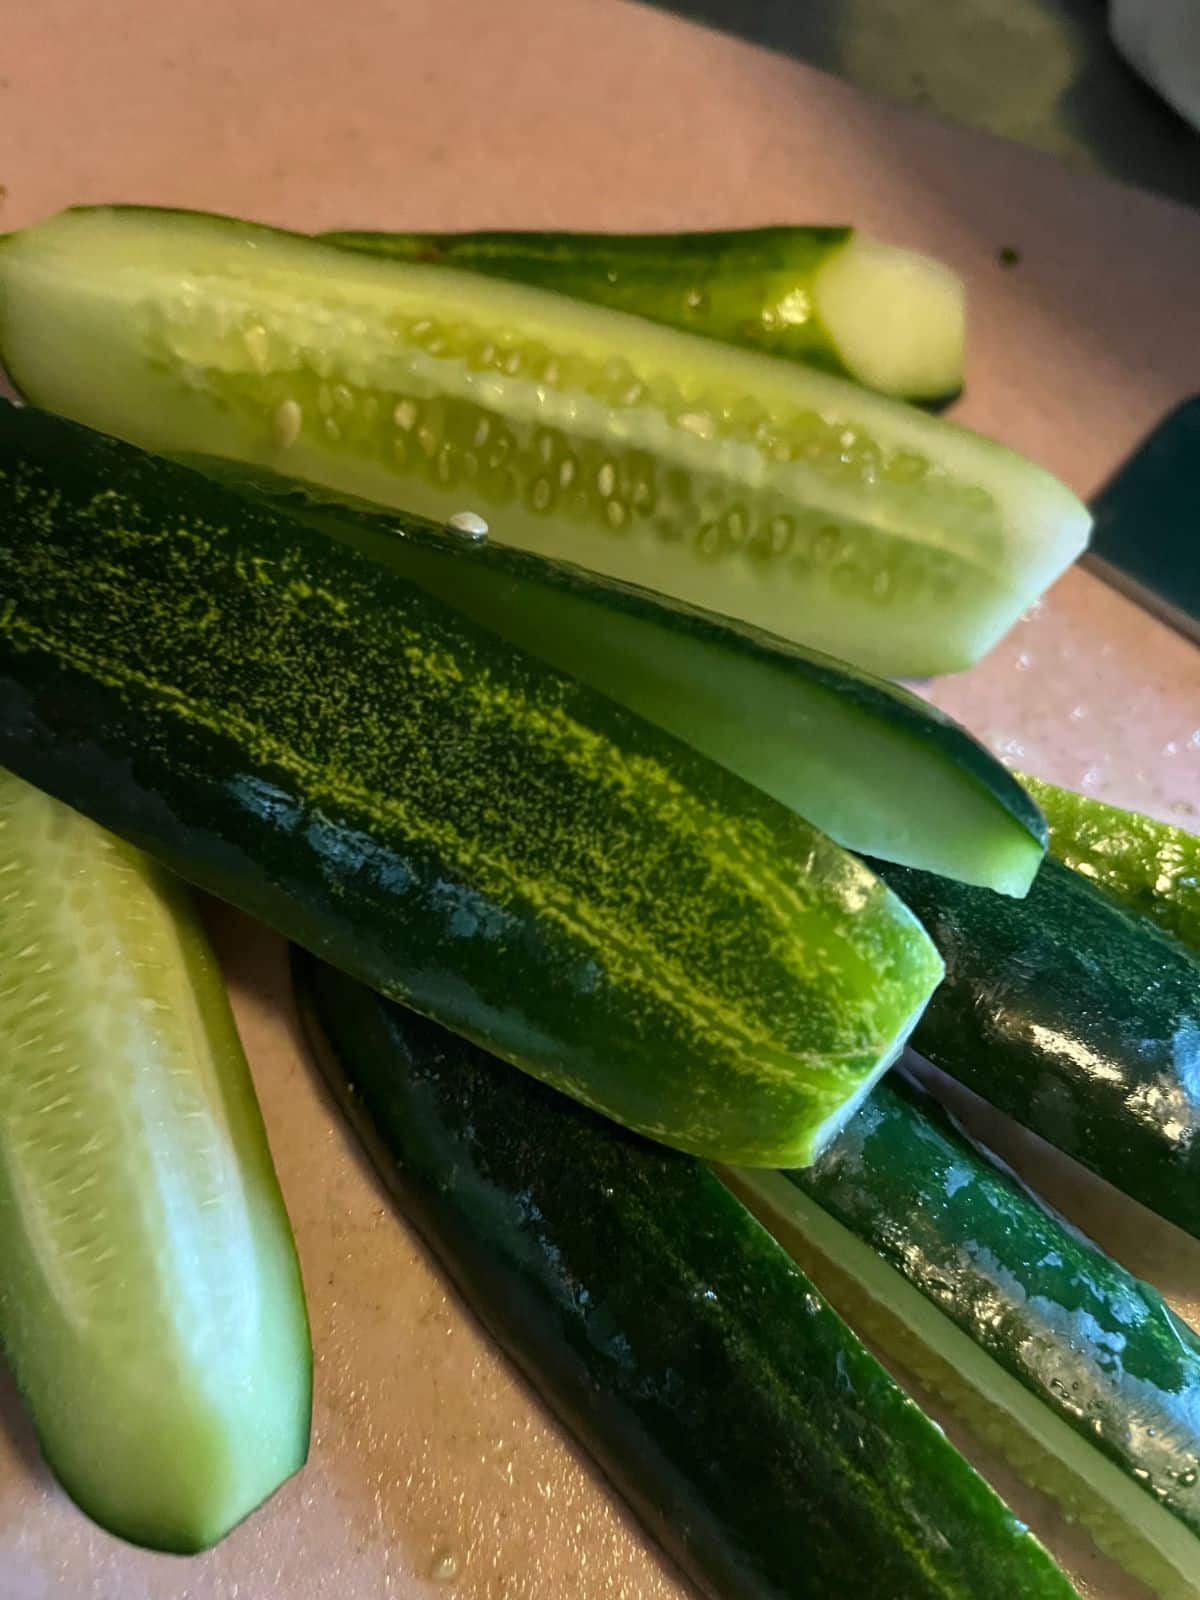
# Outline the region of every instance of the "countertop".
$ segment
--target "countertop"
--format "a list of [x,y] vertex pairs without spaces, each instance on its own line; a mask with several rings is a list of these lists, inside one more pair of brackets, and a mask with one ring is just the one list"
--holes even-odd
[[[294,226],[692,228],[785,221],[847,221],[946,257],[966,276],[970,295],[969,380],[956,416],[1033,455],[1087,495],[1163,413],[1200,384],[1200,215],[1013,146],[874,102],[809,68],[623,0],[346,0],[331,9],[277,0],[48,0],[9,10],[0,47],[0,229],[16,227],[69,202],[136,200],[226,211]],[[690,1593],[475,1325],[412,1234],[395,1218],[333,1113],[297,1041],[279,942],[230,911],[211,910],[304,1264],[317,1359],[314,1443],[308,1468],[214,1552],[187,1561],[133,1550],[87,1524],[48,1478],[10,1390],[0,1387],[0,1593],[8,1600],[341,1600],[665,1600]],[[1200,653],[1081,570],[1070,573],[983,665],[926,690],[1021,767],[1196,827],[1200,813]],[[1185,1313],[1200,1313],[1200,1249],[994,1119],[984,1119],[1004,1150],[1123,1259],[1161,1285]],[[1139,1596],[1050,1505],[967,1445],[1097,1600]]]

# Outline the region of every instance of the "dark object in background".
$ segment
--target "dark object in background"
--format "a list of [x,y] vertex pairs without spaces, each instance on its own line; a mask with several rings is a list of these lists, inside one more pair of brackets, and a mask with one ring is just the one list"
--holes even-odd
[[1199,394],[1181,404],[1164,419],[1110,479],[1092,502],[1095,524],[1088,554],[1083,559],[1087,567],[1150,611],[1200,644],[1200,398]]

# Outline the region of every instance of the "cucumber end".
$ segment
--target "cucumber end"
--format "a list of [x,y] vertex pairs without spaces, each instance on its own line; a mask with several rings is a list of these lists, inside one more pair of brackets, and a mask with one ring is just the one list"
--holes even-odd
[[849,376],[889,395],[925,401],[946,401],[962,388],[966,290],[960,277],[936,259],[885,244],[856,232],[818,269],[813,288],[816,310]]
[[[1026,897],[1045,858],[1046,850],[1044,835],[1040,837],[1033,831],[1019,833],[1014,826],[1003,845],[995,844],[987,857],[985,869],[973,875],[978,886],[988,888],[999,894],[1019,900]],[[957,874],[964,881],[971,881],[963,871]]]
[[[178,1407],[151,1406],[115,1440],[104,1473],[97,1473],[95,1456],[83,1449],[72,1450],[55,1429],[37,1429],[46,1462],[63,1489],[88,1518],[114,1536],[138,1547],[169,1554],[194,1555],[213,1548],[276,1493],[306,1463],[309,1447],[309,1409],[297,1406],[293,1415],[266,1419],[248,1448],[245,1433],[220,1405],[180,1415]],[[117,1418],[114,1433],[120,1434],[123,1419]],[[283,1397],[291,1410],[291,1393]]]

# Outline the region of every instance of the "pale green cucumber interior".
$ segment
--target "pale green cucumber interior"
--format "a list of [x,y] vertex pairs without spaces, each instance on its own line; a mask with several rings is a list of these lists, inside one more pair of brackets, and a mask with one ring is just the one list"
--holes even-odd
[[[398,263],[220,219],[132,210],[69,212],[0,244],[0,348],[14,382],[36,403],[159,451],[202,451],[256,463],[440,519],[467,508],[485,515],[498,539],[652,587],[896,676],[955,670],[975,660],[1083,547],[1088,513],[1059,482],[998,445],[840,379],[542,291],[451,269]],[[827,297],[841,320],[836,275]]]
[[779,1172],[736,1170],[721,1174],[854,1328],[952,1408],[985,1443],[1001,1452],[1028,1484],[1056,1498],[1066,1513],[1087,1528],[1099,1548],[1165,1600],[1195,1600],[1200,1593],[1200,1543],[1182,1522],[987,1355],[898,1272]]
[[0,1310],[0,1332],[48,1462],[73,1498],[99,1523],[135,1542],[182,1552],[211,1545],[300,1466],[307,1452],[312,1357],[297,1264],[254,1094],[217,969],[184,890],[138,853],[10,774],[0,773]]
[[855,231],[818,268],[813,285],[814,308],[847,371],[859,381],[888,394],[934,399],[953,393],[962,384],[965,323],[965,293],[962,281],[949,267],[934,258],[886,244]]
[[[1026,892],[1045,853],[1042,845],[970,767],[956,760],[929,732],[891,717],[882,691],[874,709],[766,653],[723,646],[699,628],[603,604],[582,589],[550,588],[531,575],[497,574],[463,552],[438,553],[427,544],[397,537],[389,545],[389,563],[491,630],[626,705],[781,801],[847,848],[1019,896]],[[306,510],[304,514],[337,533],[337,518]]]

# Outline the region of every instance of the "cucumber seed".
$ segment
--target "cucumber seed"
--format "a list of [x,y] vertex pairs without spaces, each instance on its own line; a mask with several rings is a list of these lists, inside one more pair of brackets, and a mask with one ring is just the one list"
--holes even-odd
[[283,401],[275,411],[273,419],[273,430],[276,443],[282,449],[286,449],[295,443],[300,434],[303,416],[301,407],[296,400],[290,398]]

